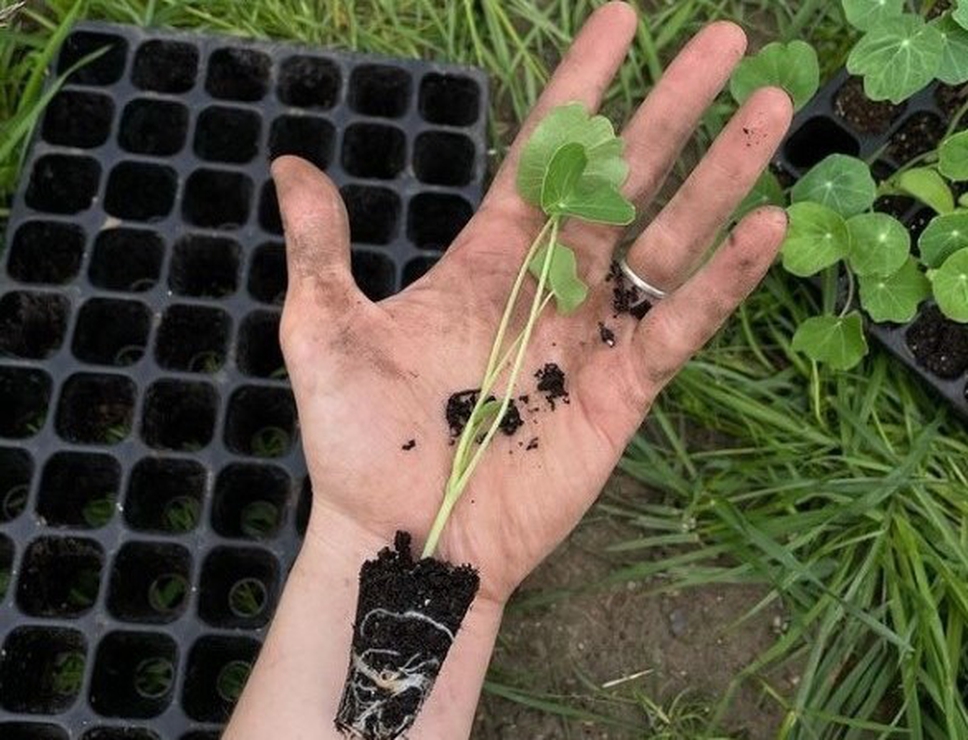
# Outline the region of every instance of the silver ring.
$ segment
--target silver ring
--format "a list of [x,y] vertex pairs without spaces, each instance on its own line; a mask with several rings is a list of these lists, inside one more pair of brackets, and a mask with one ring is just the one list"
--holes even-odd
[[623,258],[620,262],[620,268],[625,276],[643,295],[642,299],[639,303],[644,302],[655,303],[662,300],[668,296],[667,292],[655,287],[635,273],[628,264],[626,259]]

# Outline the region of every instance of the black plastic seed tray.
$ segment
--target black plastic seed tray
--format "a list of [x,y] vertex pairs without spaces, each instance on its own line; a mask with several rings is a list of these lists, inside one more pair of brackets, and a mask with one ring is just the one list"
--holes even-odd
[[354,276],[371,298],[387,297],[425,272],[470,217],[481,196],[485,167],[486,78],[472,69],[89,23],[73,31],[55,64],[61,73],[99,48],[108,51],[73,75],[52,101],[35,137],[10,219],[0,283],[0,738],[7,740],[216,739],[260,644],[308,519],[311,492],[298,440],[298,423],[277,337],[286,276],[282,230],[268,165],[273,156],[294,152],[325,168],[341,189],[351,215]]
[[[902,165],[923,154],[934,150],[944,137],[951,119],[968,100],[966,89],[934,84],[898,107],[886,102],[872,105],[862,94],[862,81],[842,72],[823,88],[814,101],[797,115],[792,128],[777,157],[776,170],[789,182],[796,180],[829,155],[839,153],[874,161],[873,170],[878,179],[887,178]],[[911,324],[869,324],[869,332],[941,394],[962,414],[968,415],[968,326],[945,319],[933,304],[927,303]],[[907,197],[882,197],[874,207],[900,218],[909,228],[915,243],[934,215],[933,211]]]

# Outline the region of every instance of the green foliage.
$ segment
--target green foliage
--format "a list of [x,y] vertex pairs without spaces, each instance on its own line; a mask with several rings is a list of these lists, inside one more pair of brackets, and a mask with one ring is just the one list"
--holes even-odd
[[755,55],[742,60],[731,78],[730,91],[737,103],[742,104],[758,89],[773,86],[783,88],[791,97],[797,110],[806,105],[817,92],[820,82],[820,72],[817,54],[811,45],[802,41],[793,41],[787,44],[779,42],[770,43]]
[[877,194],[876,184],[866,163],[856,158],[838,154],[829,156],[809,171],[792,189],[791,196],[793,203],[810,202],[821,204],[837,212],[846,218],[863,212],[871,208]]
[[949,256],[939,269],[929,271],[928,276],[932,283],[934,297],[943,313],[953,320],[964,323],[968,323],[968,249],[963,249]]
[[964,0],[957,0],[957,6],[952,13],[952,18],[957,24],[963,28],[968,29],[968,3],[964,2]]
[[81,513],[85,523],[92,529],[103,527],[113,518],[116,508],[115,494],[112,492],[97,498],[92,499],[85,503]]
[[968,180],[968,131],[957,133],[946,138],[942,143],[939,149],[939,170],[942,175],[953,182],[962,182]]
[[901,15],[904,8],[904,0],[843,0],[843,6],[848,22],[859,30],[866,31],[876,27],[884,21]]
[[847,222],[850,238],[848,261],[850,267],[856,275],[886,277],[894,274],[903,266],[908,259],[911,247],[911,238],[907,229],[896,219],[885,214],[877,213],[866,213],[855,216]]
[[884,20],[870,29],[854,48],[848,58],[847,69],[852,74],[864,76],[865,92],[872,100],[889,100],[896,104],[905,100],[925,87],[936,78],[942,63],[944,48],[944,38],[937,28],[928,24],[918,15],[906,14]]
[[251,672],[252,666],[250,662],[242,660],[234,660],[225,664],[220,670],[216,679],[216,690],[219,696],[227,703],[234,704],[239,698]]
[[876,322],[888,322],[907,323],[914,318],[921,303],[931,295],[931,287],[930,282],[914,258],[909,257],[904,265],[894,274],[887,276],[861,276],[859,280],[861,304],[868,315]]
[[80,651],[65,651],[57,654],[54,658],[50,673],[50,685],[53,692],[64,697],[72,697],[77,695],[81,689],[86,661],[84,653]]
[[149,587],[148,594],[148,601],[151,608],[162,614],[170,614],[178,611],[187,598],[190,586],[187,580],[182,575],[175,573],[166,573],[159,576],[153,580]]
[[824,363],[837,370],[849,370],[858,365],[867,353],[868,349],[861,315],[855,311],[844,316],[821,316],[808,319],[799,326],[793,338],[792,345],[793,350],[802,352],[815,361]]
[[[555,298],[559,313],[566,314],[573,312],[586,300],[588,293],[588,287],[579,277],[577,271],[577,261],[574,251],[559,242],[554,245],[554,250],[548,275],[548,286]],[[530,271],[535,278],[539,279],[550,245],[545,245],[539,250],[530,264]]]
[[915,198],[927,205],[940,214],[948,213],[953,210],[955,206],[953,193],[936,169],[930,168],[916,168],[902,171],[891,181],[899,192]]
[[929,268],[937,268],[954,253],[968,247],[968,211],[956,211],[933,219],[922,233],[919,239],[919,249],[922,262]]
[[821,204],[809,202],[802,202],[793,204],[789,209],[790,225],[781,253],[784,268],[789,272],[800,277],[811,276],[847,257],[850,252],[851,237],[847,223],[840,214]]
[[232,584],[228,596],[228,605],[231,612],[241,618],[250,618],[259,615],[265,608],[268,596],[265,585],[256,578],[244,578]]
[[275,458],[283,456],[289,448],[291,442],[290,436],[285,430],[278,427],[270,426],[258,430],[252,437],[250,443],[253,456],[264,458]]
[[938,30],[943,40],[943,49],[941,65],[936,75],[939,80],[950,85],[958,85],[968,79],[968,32],[948,16],[942,16],[931,23]]
[[249,503],[243,507],[240,516],[240,529],[243,534],[254,539],[264,539],[272,535],[278,529],[280,518],[279,507],[269,501],[257,500]]
[[145,699],[158,699],[168,694],[174,683],[175,672],[173,663],[165,658],[155,657],[142,660],[135,668],[134,677],[134,687],[137,694]]
[[173,533],[185,533],[194,529],[198,522],[201,510],[200,501],[188,496],[180,496],[172,499],[166,503],[163,512],[163,525],[166,530]]

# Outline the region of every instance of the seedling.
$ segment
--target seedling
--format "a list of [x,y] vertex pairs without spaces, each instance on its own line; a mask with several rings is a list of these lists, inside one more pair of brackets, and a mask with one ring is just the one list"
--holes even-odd
[[280,518],[279,508],[270,502],[259,500],[248,504],[241,510],[241,521],[240,528],[243,534],[254,539],[264,539],[272,535],[278,527]]
[[250,662],[242,660],[233,660],[223,666],[219,672],[216,681],[216,690],[220,698],[230,704],[234,704],[238,699],[248,679],[252,667]]
[[71,607],[77,610],[86,610],[95,604],[99,587],[99,575],[96,570],[84,569],[78,572],[69,590],[67,600]]
[[229,609],[236,616],[242,618],[251,618],[259,615],[265,608],[268,597],[265,585],[256,578],[244,578],[234,583],[229,591],[228,598]]
[[76,696],[80,691],[82,685],[86,660],[84,654],[79,651],[70,651],[57,654],[54,659],[51,671],[51,690],[56,694],[66,697]]
[[167,573],[159,576],[150,583],[148,594],[148,601],[151,608],[160,614],[171,614],[177,612],[185,602],[190,588],[188,581],[182,575],[175,573]]
[[27,485],[19,485],[8,489],[0,502],[0,521],[11,521],[19,516],[25,510],[29,493],[29,489]]
[[200,514],[200,504],[198,500],[187,496],[180,496],[171,499],[165,506],[163,516],[166,527],[171,533],[185,533],[194,529],[198,522]]
[[130,426],[119,424],[107,428],[104,433],[102,440],[104,444],[113,445],[120,443],[126,439],[130,432]]
[[214,351],[205,351],[195,355],[189,360],[188,367],[191,372],[214,374],[222,367],[224,360],[223,356],[219,353]]
[[144,347],[140,345],[129,345],[120,349],[114,357],[114,364],[120,367],[133,365],[142,359],[144,355]]
[[278,427],[271,426],[262,428],[253,435],[250,442],[252,454],[262,458],[275,458],[283,456],[290,447],[290,435],[284,430]]
[[143,698],[151,700],[162,698],[168,694],[173,684],[175,672],[173,662],[165,658],[155,657],[143,660],[136,666],[134,674],[134,687],[137,694]]
[[90,528],[95,529],[102,527],[109,523],[113,516],[116,508],[115,497],[114,493],[108,493],[90,500],[83,506],[81,514],[84,521]]

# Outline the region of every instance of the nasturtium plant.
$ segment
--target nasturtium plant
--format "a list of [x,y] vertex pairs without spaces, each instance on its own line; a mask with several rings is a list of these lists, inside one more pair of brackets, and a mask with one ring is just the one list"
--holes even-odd
[[939,31],[919,16],[910,13],[884,20],[872,27],[853,49],[848,57],[847,70],[852,74],[863,75],[866,95],[873,100],[889,100],[893,103],[899,104],[928,85],[936,78],[942,63],[944,48],[944,39]]
[[931,23],[938,30],[943,40],[942,60],[936,76],[939,80],[950,85],[957,85],[968,79],[968,31],[963,28],[949,16],[942,16]]
[[927,205],[940,214],[950,213],[955,207],[954,195],[948,185],[936,169],[924,167],[905,170],[901,172],[889,181],[885,188],[885,192],[894,192],[889,188],[894,187],[895,191],[912,197]]
[[951,319],[964,323],[968,323],[968,249],[964,249],[950,256],[941,267],[935,270],[929,271],[928,276],[932,284],[934,297],[941,311]]
[[954,182],[962,182],[968,180],[968,130],[954,134],[943,141],[939,149],[939,159],[938,164],[939,172],[945,177]]
[[939,216],[930,222],[919,238],[919,249],[921,260],[928,268],[938,268],[953,254],[968,247],[968,209]]
[[[556,247],[552,258],[547,280],[550,291],[554,294],[556,303],[559,313],[566,314],[573,312],[586,300],[588,293],[588,286],[578,277],[577,262],[574,251],[558,243]],[[529,268],[535,279],[540,279],[550,245],[545,245],[537,253],[530,263]]]
[[824,363],[837,370],[848,370],[860,363],[868,351],[861,315],[855,311],[842,316],[823,316],[811,318],[802,323],[794,335],[792,345],[794,350],[803,352],[816,361]]
[[769,43],[760,52],[741,61],[731,79],[730,91],[736,101],[741,105],[758,89],[770,86],[780,87],[790,95],[797,110],[805,106],[818,91],[820,80],[820,72],[817,54],[812,46],[802,41],[793,41],[786,44],[779,42]]
[[957,7],[952,12],[952,19],[963,28],[968,29],[968,3],[964,2],[964,0],[958,0]]
[[910,233],[901,223],[891,216],[880,213],[864,213],[853,217],[846,223],[850,236],[848,255],[849,266],[857,276],[888,277],[898,272],[909,258],[911,247]]
[[905,0],[843,0],[843,6],[848,22],[859,30],[866,31],[876,27],[885,20],[899,16],[903,13]]
[[914,258],[908,257],[904,265],[895,273],[887,277],[874,275],[859,277],[859,284],[861,304],[867,314],[876,322],[887,322],[906,323],[914,318],[920,306],[931,294],[930,282]]
[[807,202],[817,203],[826,206],[847,218],[870,209],[877,196],[877,187],[868,165],[859,159],[839,154],[829,156],[808,172],[792,189],[791,198],[794,203]]
[[784,268],[790,273],[800,277],[808,277],[814,275],[847,257],[850,251],[850,234],[847,223],[839,213],[819,203],[803,202],[793,204],[789,209],[790,223],[788,233],[781,254]]

